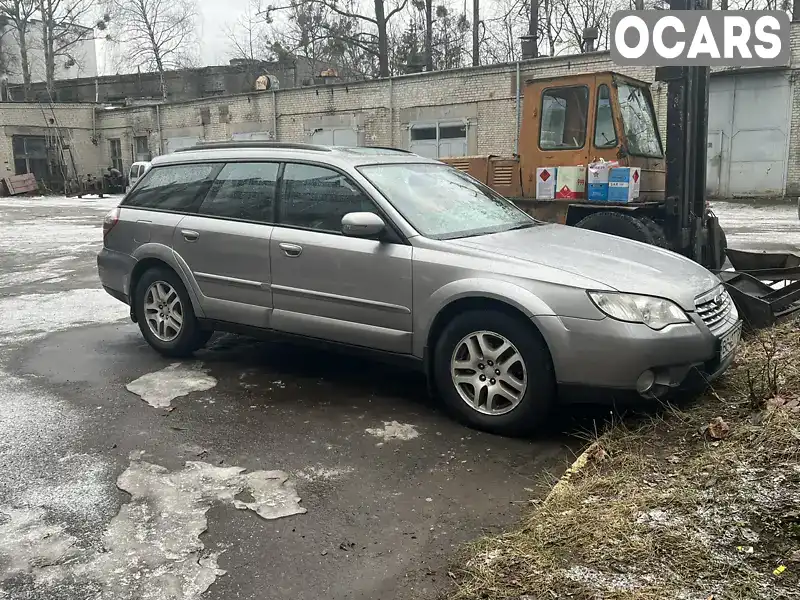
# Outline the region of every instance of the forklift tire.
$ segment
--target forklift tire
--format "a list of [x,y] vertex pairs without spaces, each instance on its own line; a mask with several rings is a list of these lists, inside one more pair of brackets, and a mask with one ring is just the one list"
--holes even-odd
[[604,211],[589,215],[577,223],[576,227],[609,234],[652,245],[656,245],[653,233],[644,221],[629,214],[609,211]]
[[656,222],[648,217],[639,217],[637,218],[646,225],[652,236],[654,245],[666,249],[671,249],[669,242],[668,242],[663,228]]

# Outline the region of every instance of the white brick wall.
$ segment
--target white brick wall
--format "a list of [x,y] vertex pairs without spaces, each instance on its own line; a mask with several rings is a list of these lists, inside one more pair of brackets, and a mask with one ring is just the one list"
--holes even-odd
[[[210,141],[225,140],[239,132],[269,132],[279,141],[303,142],[309,140],[313,123],[325,119],[338,119],[343,123],[360,122],[363,142],[369,145],[408,147],[408,127],[401,115],[410,111],[435,111],[474,115],[475,145],[479,154],[510,154],[514,151],[516,116],[515,97],[516,65],[510,64],[403,76],[384,80],[246,94],[162,105],[158,110],[153,106],[133,107],[108,111],[98,110],[95,125],[98,145],[91,144],[92,107],[85,105],[59,105],[58,112],[62,126],[74,128],[81,172],[96,172],[110,163],[108,139],[121,139],[125,167],[132,161],[133,136],[148,135],[151,150],[155,156],[166,139],[177,137],[197,137]],[[646,67],[616,67],[607,52],[584,55],[546,58],[520,63],[520,77],[523,84],[526,80],[613,70],[646,81],[653,81],[655,69]],[[793,87],[792,120],[787,192],[794,195],[800,193],[800,84]],[[0,104],[0,125],[41,125],[41,112],[37,105]],[[666,127],[666,85],[656,82],[652,87],[656,111],[663,139]],[[0,169],[14,170],[10,159],[10,136],[0,136]],[[792,40],[792,65],[800,65],[800,23],[794,23]]]

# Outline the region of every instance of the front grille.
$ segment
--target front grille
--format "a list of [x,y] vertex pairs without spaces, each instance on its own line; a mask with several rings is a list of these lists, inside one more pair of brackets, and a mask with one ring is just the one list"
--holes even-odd
[[725,330],[730,326],[735,323],[738,317],[733,301],[729,293],[721,286],[697,298],[695,304],[697,313],[712,333],[717,334]]

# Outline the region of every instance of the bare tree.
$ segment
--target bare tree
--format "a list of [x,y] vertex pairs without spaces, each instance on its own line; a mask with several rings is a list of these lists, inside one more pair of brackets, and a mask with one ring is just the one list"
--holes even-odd
[[566,38],[564,42],[568,49],[574,52],[580,52],[583,47],[583,33],[585,28],[592,27],[598,30],[597,50],[607,47],[611,15],[616,8],[611,0],[555,0],[561,3],[565,19]]
[[[349,31],[344,31],[335,27],[329,27],[329,32],[331,36],[337,35],[342,42],[356,46],[368,54],[375,56],[378,62],[378,73],[380,77],[387,77],[390,73],[390,60],[389,27],[393,17],[405,9],[409,0],[392,0],[391,4],[385,0],[372,0],[372,13],[366,14],[357,1],[352,0],[341,2],[337,0],[292,0],[287,4],[279,6],[271,5],[267,7],[266,12],[269,17],[271,13],[293,9],[299,4],[309,5],[314,4],[324,6],[333,13],[346,20]],[[352,23],[358,23],[361,27],[353,27]]]
[[166,88],[164,78],[164,71],[192,66],[196,56],[196,7],[195,0],[111,0],[114,25],[114,34],[111,39],[122,47],[124,60],[129,67],[140,66],[151,71],[158,71],[160,78],[162,97],[166,99]]
[[67,66],[78,64],[84,58],[80,46],[86,41],[95,38],[95,29],[104,30],[109,19],[104,17],[97,20],[98,0],[38,0],[37,7],[41,22],[42,43],[45,71],[45,78],[48,94],[52,95],[56,73],[56,61],[64,58]]
[[[0,19],[6,22],[13,31],[19,51],[19,65],[23,78],[23,92],[25,101],[30,99],[31,83],[31,70],[28,52],[29,46],[28,34],[30,29],[31,22],[36,11],[36,0],[0,0]],[[0,75],[5,74],[10,70],[10,65],[17,58],[12,56],[10,52],[3,50],[0,58],[3,62]],[[0,26],[0,35],[4,34],[4,28]]]
[[261,14],[263,10],[261,0],[251,0],[245,12],[232,27],[226,27],[226,35],[229,41],[229,47],[234,57],[249,60],[256,60],[263,59],[269,51],[266,45],[267,32],[265,26],[265,21]]

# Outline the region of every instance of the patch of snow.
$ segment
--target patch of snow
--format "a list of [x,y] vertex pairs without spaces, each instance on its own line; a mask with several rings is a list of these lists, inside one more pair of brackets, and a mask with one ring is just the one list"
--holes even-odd
[[[230,504],[240,509],[252,510],[266,520],[306,513],[286,473],[279,471],[257,471],[246,474],[240,467],[217,467],[203,462],[187,462],[183,470],[172,472],[160,466],[132,458],[131,466],[117,479],[119,488],[131,494],[131,499],[112,520],[104,535],[104,552],[92,553],[76,548],[73,540],[58,527],[44,525],[46,516],[43,511],[0,511],[11,515],[4,526],[0,520],[0,582],[22,572],[30,573],[42,591],[54,588],[63,582],[90,580],[103,588],[93,600],[197,600],[225,572],[218,567],[218,553],[207,553],[200,536],[207,528],[207,512],[214,502]],[[254,501],[244,502],[234,498],[245,491]]]
[[30,294],[0,298],[0,341],[4,338],[9,341],[32,340],[50,333],[84,325],[112,323],[128,319],[129,309],[122,303],[109,295],[103,289],[91,288],[89,289],[78,289],[46,294]]
[[110,210],[119,205],[122,195],[105,195],[102,199],[93,194],[82,198],[62,196],[9,197],[4,198],[0,198],[0,207],[5,208],[37,208],[41,207],[54,208],[89,208],[99,210]]
[[340,478],[353,472],[353,467],[336,468],[310,467],[303,470],[297,471],[295,474],[296,477],[307,481],[324,480],[326,481],[340,479]]
[[0,581],[20,575],[29,574],[42,565],[58,564],[77,555],[76,539],[66,533],[62,525],[50,525],[45,522],[45,510],[38,508],[16,508],[0,505]]
[[162,370],[147,374],[126,385],[126,389],[139,396],[146,402],[155,408],[167,408],[175,398],[187,395],[192,392],[209,390],[217,385],[217,380],[205,371],[200,364],[192,364],[174,363]]
[[414,426],[409,424],[402,424],[396,421],[384,422],[384,428],[369,428],[364,431],[369,434],[383,439],[384,441],[397,440],[407,441],[418,437],[418,432]]

